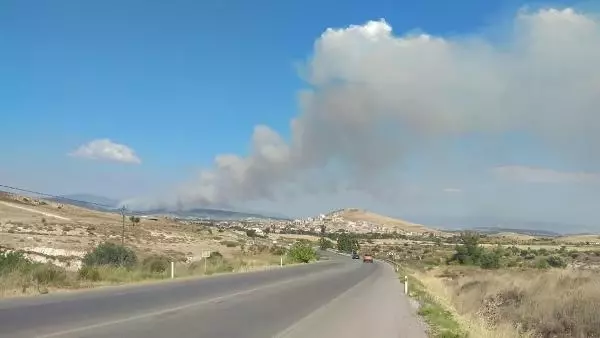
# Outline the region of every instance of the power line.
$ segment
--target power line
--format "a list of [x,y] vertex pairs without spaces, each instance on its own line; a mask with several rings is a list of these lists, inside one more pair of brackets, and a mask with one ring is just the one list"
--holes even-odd
[[[46,193],[30,190],[22,188],[16,187],[0,184],[0,188],[3,188],[33,194],[52,198],[63,201],[67,201],[83,203],[98,206],[109,209],[111,211],[119,212],[124,213],[125,205],[118,209],[114,206],[93,202],[82,200],[74,199]],[[130,214],[138,214],[141,212],[135,212],[130,210]]]

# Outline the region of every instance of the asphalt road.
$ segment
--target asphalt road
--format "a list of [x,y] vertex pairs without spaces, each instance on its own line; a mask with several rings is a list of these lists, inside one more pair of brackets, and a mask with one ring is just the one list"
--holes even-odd
[[0,301],[0,337],[133,337],[156,338],[160,337],[243,338],[287,337],[368,338],[404,337],[417,338],[426,337],[424,329],[406,298],[402,295],[402,287],[390,266],[381,262],[370,264],[329,253],[331,260],[308,265],[275,269],[270,271],[223,275],[213,277],[131,286],[110,287],[88,291],[57,294]]

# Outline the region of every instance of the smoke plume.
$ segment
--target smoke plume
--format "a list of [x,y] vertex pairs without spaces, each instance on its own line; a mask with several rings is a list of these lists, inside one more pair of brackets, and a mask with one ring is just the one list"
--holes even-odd
[[500,39],[491,39],[484,34],[446,38],[424,34],[395,35],[390,25],[383,20],[337,29],[327,29],[315,42],[311,56],[304,65],[302,74],[311,88],[298,93],[301,114],[291,121],[291,136],[289,141],[267,126],[255,126],[249,156],[217,155],[212,168],[201,171],[198,177],[187,182],[168,198],[151,203],[137,202],[137,206],[170,205],[186,208],[202,205],[223,206],[254,200],[277,199],[286,194],[350,188],[362,190],[376,196],[380,178],[402,165],[404,154],[418,150],[420,146],[471,133],[500,134],[513,131],[530,133],[561,152],[583,157],[590,156],[583,149],[592,149],[600,144],[600,22],[594,16],[570,10],[544,9],[538,11],[517,13],[508,32]]

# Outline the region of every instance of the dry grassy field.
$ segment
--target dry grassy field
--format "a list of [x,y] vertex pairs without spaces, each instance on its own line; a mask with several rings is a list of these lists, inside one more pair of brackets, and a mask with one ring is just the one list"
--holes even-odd
[[[451,258],[457,253],[455,247],[446,245],[426,245],[407,242],[390,249],[403,268],[402,274],[410,275],[409,286],[411,294],[422,303],[421,311],[432,327],[431,335],[435,337],[496,337],[500,338],[525,337],[600,337],[600,247],[593,246],[571,247],[558,245],[552,246],[517,246],[509,244],[497,245],[479,245],[485,254],[478,263],[462,265]],[[387,248],[378,254],[388,255]]]
[[527,270],[503,270],[491,271],[454,267],[415,272],[415,277],[422,282],[431,293],[453,309],[459,322],[469,329],[472,336],[483,337],[597,337],[600,333],[600,318],[597,314],[600,309],[600,273],[596,271],[586,271],[573,269]]

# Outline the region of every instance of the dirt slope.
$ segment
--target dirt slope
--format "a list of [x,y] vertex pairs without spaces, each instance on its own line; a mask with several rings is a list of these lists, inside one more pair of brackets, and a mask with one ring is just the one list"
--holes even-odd
[[429,232],[434,233],[440,233],[440,231],[428,228],[423,225],[410,222],[404,220],[378,214],[364,209],[349,208],[347,209],[339,210],[329,214],[328,216],[334,219],[340,219],[346,222],[350,221],[355,223],[362,224],[366,223],[378,226],[387,229],[395,230],[404,232],[423,233]]

